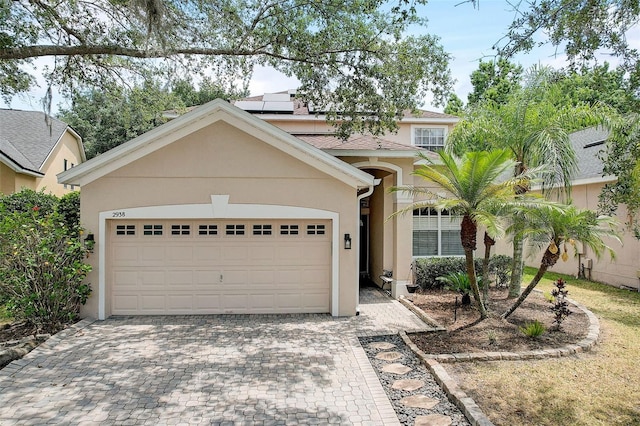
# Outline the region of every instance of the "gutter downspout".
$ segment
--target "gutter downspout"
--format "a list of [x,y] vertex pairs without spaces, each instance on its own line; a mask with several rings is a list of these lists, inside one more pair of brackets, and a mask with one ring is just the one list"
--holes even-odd
[[[374,184],[368,187],[367,191],[357,196],[357,219],[356,223],[360,223],[360,201],[365,198],[371,195],[374,191],[375,186],[379,185],[382,179],[374,179]],[[358,284],[356,287],[356,316],[360,315],[359,300],[359,286],[360,272],[357,267],[357,277],[356,281]],[[357,256],[358,266],[360,260],[361,252],[362,248],[360,244],[360,235],[358,232],[358,251]]]

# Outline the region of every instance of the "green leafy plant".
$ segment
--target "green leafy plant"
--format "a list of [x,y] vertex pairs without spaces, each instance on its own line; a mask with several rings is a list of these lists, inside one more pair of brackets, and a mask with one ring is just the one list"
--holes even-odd
[[3,296],[8,313],[16,320],[26,321],[42,332],[55,332],[77,319],[80,306],[85,303],[91,292],[90,285],[83,282],[91,267],[84,262],[87,252],[74,230],[70,230],[65,223],[65,219],[58,213],[43,214],[35,205],[30,212],[3,212],[0,221],[0,292]]
[[543,334],[546,330],[545,326],[537,320],[526,324],[522,327],[520,327],[520,331],[528,337],[531,338],[536,338]]
[[566,288],[566,282],[562,279],[558,279],[554,284],[555,287],[552,291],[551,296],[552,294],[554,305],[550,308],[554,313],[554,319],[553,323],[557,331],[561,330],[562,323],[571,313],[568,307],[568,303],[566,299],[568,292]]
[[462,305],[469,305],[471,302],[470,294],[472,290],[469,278],[467,274],[463,272],[458,272],[435,278],[439,281],[444,283],[444,288],[448,290],[455,291],[462,295]]

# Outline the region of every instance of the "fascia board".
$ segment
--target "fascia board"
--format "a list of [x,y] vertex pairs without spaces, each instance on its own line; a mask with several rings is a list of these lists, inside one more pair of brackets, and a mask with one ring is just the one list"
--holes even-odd
[[12,159],[4,154],[5,153],[0,153],[0,161],[12,170],[17,173],[23,174],[35,177],[43,177],[44,173],[37,171],[26,169],[21,166]]
[[[256,113],[250,114],[262,120],[269,121],[310,121],[327,122],[326,115],[302,114],[297,115],[291,114],[254,114]],[[454,124],[459,122],[461,118],[452,118],[446,117],[438,118],[416,117],[404,117],[398,121],[401,123],[411,123],[434,124]],[[340,119],[337,120],[339,123]]]

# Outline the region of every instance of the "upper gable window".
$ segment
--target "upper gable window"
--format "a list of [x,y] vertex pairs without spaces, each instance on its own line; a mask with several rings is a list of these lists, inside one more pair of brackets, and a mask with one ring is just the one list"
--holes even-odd
[[413,144],[415,146],[433,151],[438,151],[444,148],[446,135],[445,128],[441,127],[432,128],[430,127],[417,127],[413,129]]

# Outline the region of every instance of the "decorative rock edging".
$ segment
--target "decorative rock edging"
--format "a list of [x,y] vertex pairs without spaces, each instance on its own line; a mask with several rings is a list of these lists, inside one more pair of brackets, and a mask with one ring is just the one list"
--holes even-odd
[[[567,298],[566,300],[584,313],[589,321],[589,326],[587,336],[576,344],[564,346],[560,348],[515,352],[495,352],[440,354],[426,354],[415,345],[408,336],[406,332],[399,332],[400,336],[408,347],[418,356],[433,375],[436,381],[443,389],[452,401],[465,415],[471,424],[475,426],[493,426],[492,422],[486,416],[472,398],[467,395],[449,375],[440,363],[478,361],[541,359],[555,357],[561,357],[590,350],[596,344],[600,331],[600,324],[598,319],[589,309],[575,301]],[[423,311],[405,298],[400,298],[400,302],[426,322],[440,330],[445,329]]]
[[[84,319],[53,335],[45,334],[35,336],[35,338],[26,338],[19,341],[25,343],[19,347],[11,346],[8,350],[0,349],[0,364],[1,372],[7,374],[11,374],[19,370],[28,363],[21,358],[27,357],[30,352],[37,348],[38,352],[43,351],[50,350],[67,337],[76,333],[89,325],[95,321],[94,319]],[[12,357],[3,368],[2,356],[4,352],[10,352]]]
[[410,310],[415,314],[424,322],[430,325],[435,328],[435,331],[446,331],[446,328],[441,325],[435,320],[428,315],[421,309],[415,305],[409,300],[402,295],[398,300],[403,305]]

